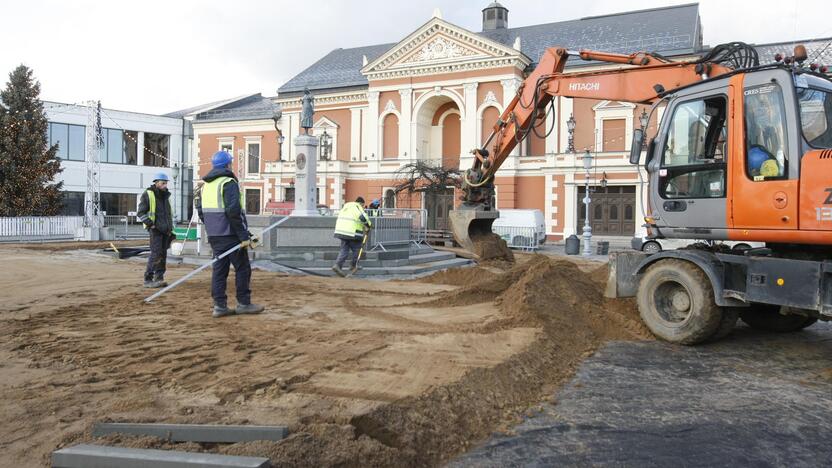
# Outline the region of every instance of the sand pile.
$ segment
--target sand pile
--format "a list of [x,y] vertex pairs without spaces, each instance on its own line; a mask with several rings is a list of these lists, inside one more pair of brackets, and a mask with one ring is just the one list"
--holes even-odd
[[512,251],[508,247],[506,241],[502,239],[498,234],[489,233],[470,238],[474,244],[474,249],[473,253],[477,255],[481,261],[485,261],[495,259],[502,259],[508,261],[514,261],[514,256]]

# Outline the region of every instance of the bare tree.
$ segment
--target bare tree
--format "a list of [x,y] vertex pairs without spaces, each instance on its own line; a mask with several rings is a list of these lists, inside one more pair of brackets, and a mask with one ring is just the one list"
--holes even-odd
[[446,169],[440,166],[435,166],[423,161],[417,161],[417,162],[406,164],[396,171],[396,176],[397,184],[393,187],[396,194],[403,192],[410,194],[418,192],[438,193],[446,191],[448,187],[461,187],[462,180],[460,171],[455,169]]

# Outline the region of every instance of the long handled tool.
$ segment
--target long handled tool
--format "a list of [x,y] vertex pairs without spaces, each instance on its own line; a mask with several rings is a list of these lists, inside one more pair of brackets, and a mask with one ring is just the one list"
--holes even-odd
[[[144,299],[144,302],[149,303],[156,298],[189,279],[198,273],[213,265],[219,260],[224,258],[240,249],[242,245],[238,244],[220,255],[212,261],[199,267],[191,272],[150,296]],[[287,216],[267,227],[262,232],[263,234],[277,227],[290,218]]]
[[348,276],[352,276],[357,272],[359,268],[359,264],[363,253],[364,253],[367,242],[369,235],[369,229],[367,229],[364,234],[361,247],[357,256],[356,261],[355,267],[353,268]]

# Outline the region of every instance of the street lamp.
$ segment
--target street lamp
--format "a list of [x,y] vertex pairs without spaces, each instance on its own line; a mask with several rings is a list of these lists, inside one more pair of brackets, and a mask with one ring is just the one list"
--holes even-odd
[[567,153],[575,153],[574,140],[574,133],[576,122],[573,115],[571,113],[570,116],[566,123],[568,131],[568,140]]
[[274,111],[272,119],[274,124],[274,127],[277,133],[278,153],[278,161],[282,160],[282,146],[285,140],[285,138],[282,133],[282,132],[278,126],[278,123],[282,116],[282,110],[279,108]]
[[589,183],[590,179],[590,170],[592,166],[592,156],[589,150],[587,149],[583,158],[583,164],[585,171],[585,195],[583,202],[585,205],[585,223],[583,229],[583,237],[584,243],[582,256],[591,256],[591,248],[590,244],[592,236],[592,229],[590,223],[590,205],[591,203]]
[[639,118],[642,129],[646,131],[646,129],[649,123],[649,116],[645,109],[643,109],[641,114]]
[[323,132],[319,137],[320,145],[320,152],[322,160],[329,160],[331,155],[332,149],[332,138],[327,132],[325,128]]

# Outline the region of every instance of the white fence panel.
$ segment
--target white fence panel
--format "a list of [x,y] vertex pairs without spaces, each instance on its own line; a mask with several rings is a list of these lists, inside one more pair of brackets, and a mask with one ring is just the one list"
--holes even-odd
[[537,228],[532,227],[510,226],[493,226],[491,230],[507,242],[508,247],[531,251],[538,249],[540,247],[538,239],[541,237],[540,232]]
[[83,226],[84,220],[83,216],[54,216],[50,217],[0,217],[0,241],[29,241],[63,239],[75,239],[79,229]]

